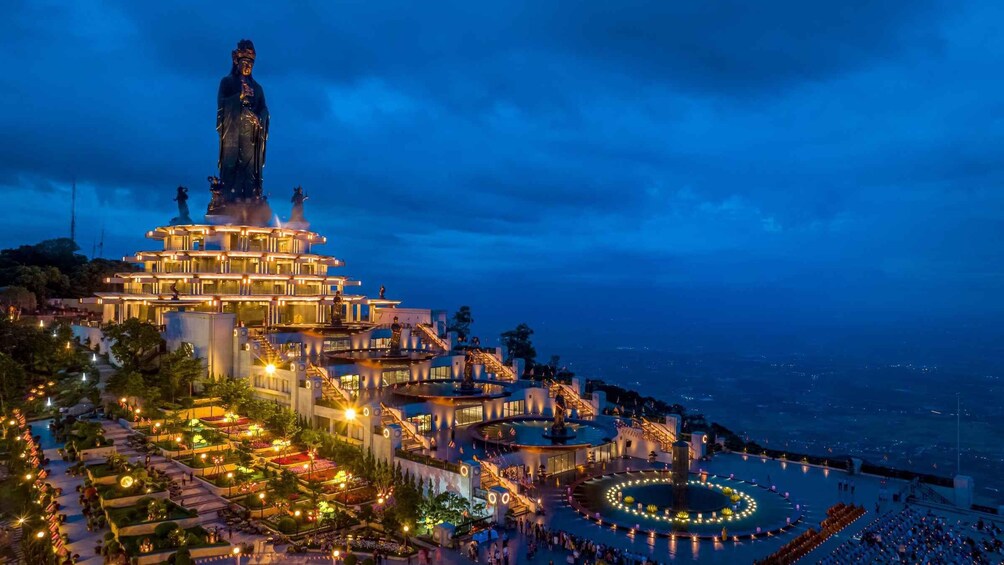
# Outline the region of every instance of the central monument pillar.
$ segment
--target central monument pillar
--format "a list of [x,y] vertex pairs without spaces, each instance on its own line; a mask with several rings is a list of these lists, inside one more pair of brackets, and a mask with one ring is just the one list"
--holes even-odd
[[686,510],[687,506],[687,498],[689,471],[689,462],[690,444],[682,439],[672,444],[672,472],[671,476],[672,480],[674,497],[673,506],[675,511]]

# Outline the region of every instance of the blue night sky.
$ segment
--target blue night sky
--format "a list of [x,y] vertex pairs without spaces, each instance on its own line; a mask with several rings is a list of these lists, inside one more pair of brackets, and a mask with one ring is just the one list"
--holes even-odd
[[841,347],[855,342],[940,340],[939,336],[983,335],[1003,318],[1004,136],[1004,4],[988,1],[758,2],[724,0],[660,2],[273,3],[269,9],[243,8],[253,3],[13,3],[0,24],[0,193],[5,201],[0,246],[6,247],[68,234],[71,178],[78,184],[78,242],[88,255],[103,226],[106,258],[150,247],[142,233],[175,215],[174,190],[179,183],[191,187],[193,216],[204,210],[209,196],[205,178],[216,171],[215,95],[237,40],[250,37],[259,52],[254,75],[265,89],[272,119],[264,181],[275,211],[286,218],[292,186],[304,185],[312,228],[330,237],[323,251],[340,257],[370,295],[382,284],[406,305],[450,309],[470,303],[485,341],[524,320],[546,347],[641,344],[672,347]]

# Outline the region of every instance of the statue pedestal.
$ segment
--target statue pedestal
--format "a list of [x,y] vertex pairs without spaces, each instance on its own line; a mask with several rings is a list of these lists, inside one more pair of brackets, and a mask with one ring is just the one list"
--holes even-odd
[[254,202],[235,202],[227,203],[224,208],[208,211],[205,217],[206,222],[211,225],[246,225],[266,227],[272,224],[272,210],[265,200]]
[[298,230],[308,230],[310,225],[308,222],[301,220],[294,221],[292,220],[282,224],[282,227]]

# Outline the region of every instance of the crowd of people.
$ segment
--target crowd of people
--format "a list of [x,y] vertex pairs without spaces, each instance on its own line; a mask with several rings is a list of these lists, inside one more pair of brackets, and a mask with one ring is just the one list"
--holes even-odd
[[784,545],[765,559],[756,563],[766,565],[780,565],[794,563],[806,555],[834,534],[838,532],[865,513],[864,507],[839,503],[826,510],[827,517],[821,522],[819,530],[809,529]]
[[[562,530],[548,528],[541,524],[521,518],[515,521],[516,530],[525,537],[525,561],[535,561],[538,551],[546,548],[549,552],[565,553],[565,564],[570,565],[593,565],[601,560],[610,565],[655,565],[649,556],[603,545],[586,538],[574,535]],[[504,532],[501,538],[490,533],[482,544],[472,540],[467,549],[467,555],[472,561],[492,565],[510,565],[524,560],[509,554],[509,536]],[[554,560],[549,560],[552,565]]]
[[923,512],[907,507],[898,512],[891,512],[878,518],[863,531],[859,540],[850,540],[841,545],[821,562],[827,565],[851,563],[902,562],[914,563],[979,564],[999,563],[1004,552],[1001,539],[1001,529],[994,524],[985,525],[981,519],[968,533],[964,527],[954,525],[930,511]]

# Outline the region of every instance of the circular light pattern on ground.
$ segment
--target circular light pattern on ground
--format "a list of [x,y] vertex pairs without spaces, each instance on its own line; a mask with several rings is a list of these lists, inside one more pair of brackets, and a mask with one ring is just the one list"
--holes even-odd
[[688,481],[688,503],[685,512],[674,509],[674,486],[669,472],[652,470],[616,473],[583,479],[573,485],[569,499],[571,506],[583,516],[604,525],[644,534],[670,536],[686,536],[696,539],[737,540],[775,535],[796,525],[802,518],[801,508],[792,502],[787,495],[751,482],[713,475],[692,476]]

